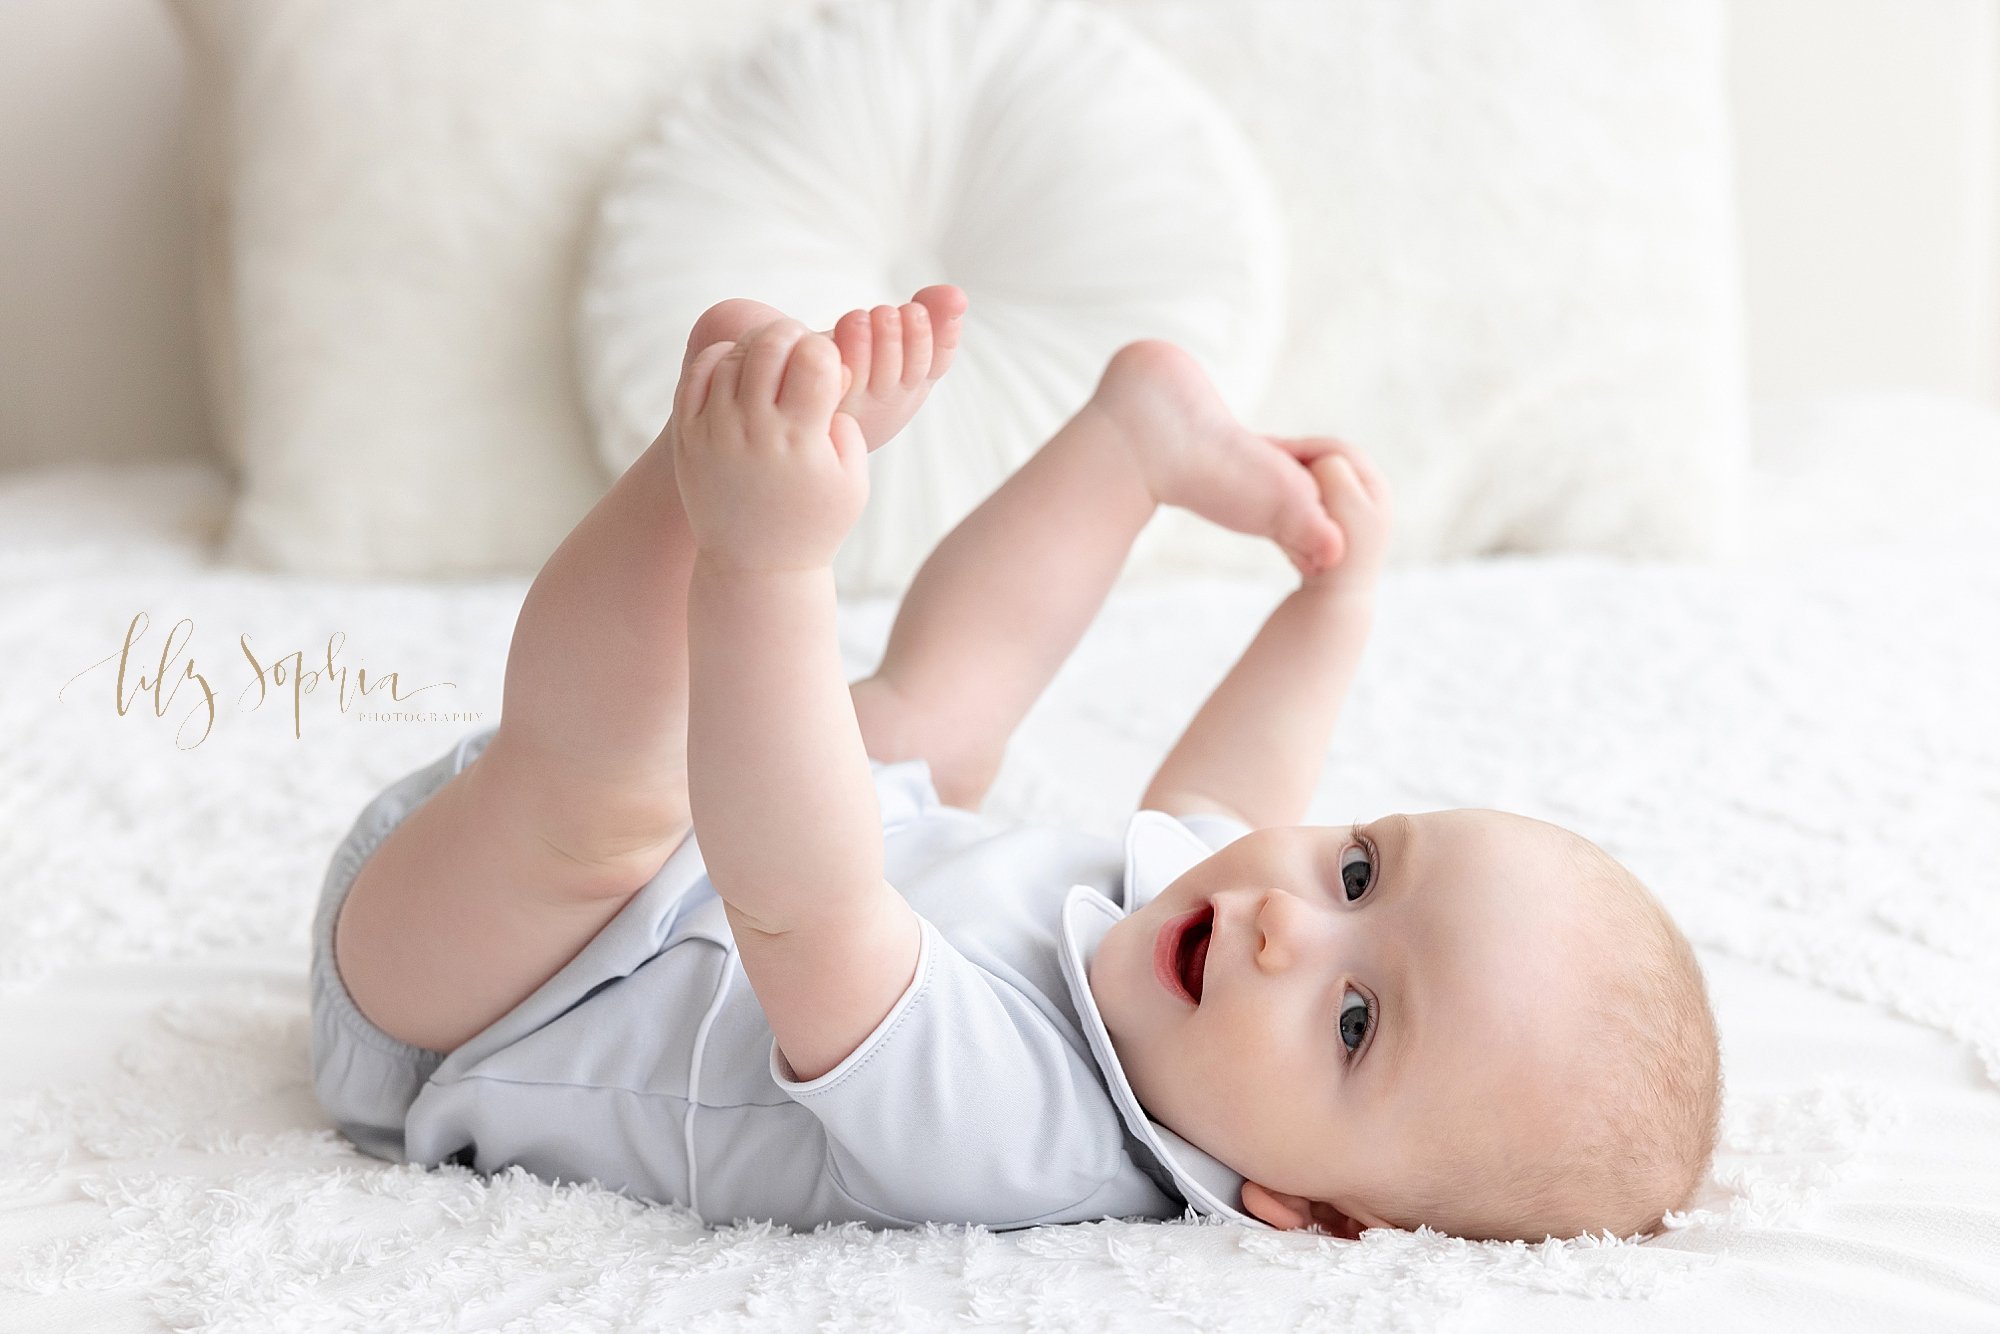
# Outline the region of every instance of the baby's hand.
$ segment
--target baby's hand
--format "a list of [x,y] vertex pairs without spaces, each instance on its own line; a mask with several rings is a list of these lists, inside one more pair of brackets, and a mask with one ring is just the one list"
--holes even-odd
[[676,393],[673,461],[679,490],[700,553],[737,568],[769,570],[824,568],[865,507],[869,488],[866,447],[854,418],[837,410],[849,378],[833,341],[785,318],[759,328],[739,342],[710,344],[689,366]]
[[1319,488],[1321,501],[1343,537],[1340,554],[1329,568],[1304,578],[1302,587],[1343,595],[1372,593],[1383,567],[1391,520],[1391,500],[1388,486],[1378,467],[1358,449],[1338,440],[1322,439],[1325,449],[1307,464]]

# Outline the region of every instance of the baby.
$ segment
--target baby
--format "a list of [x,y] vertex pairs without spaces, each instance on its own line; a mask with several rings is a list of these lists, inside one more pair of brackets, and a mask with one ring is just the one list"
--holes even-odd
[[[901,306],[852,311],[823,335],[752,301],[722,302],[695,325],[667,427],[550,557],[525,597],[508,659],[502,719],[375,797],[331,859],[314,930],[313,1057],[318,1097],[356,1144],[388,1159],[586,1179],[720,1221],[1033,1224],[1201,1213],[1352,1238],[1366,1228],[1427,1226],[1473,1239],[1647,1233],[1691,1199],[1717,1138],[1718,1042],[1700,970],[1685,939],[1646,888],[1594,844],[1546,822],[1480,809],[1391,816],[1353,827],[1300,825],[1369,629],[1391,520],[1388,487],[1363,453],[1332,438],[1267,438],[1239,425],[1192,358],[1166,342],[1135,342],[1113,356],[1089,402],[933,551],[904,598],[879,669],[850,686],[840,671],[832,558],[868,498],[868,454],[900,431],[953,360],[967,302],[941,285]],[[1152,777],[1120,844],[1072,830],[1004,826],[976,814],[1014,729],[1081,636],[1143,527],[1163,503],[1279,544],[1301,576]]]

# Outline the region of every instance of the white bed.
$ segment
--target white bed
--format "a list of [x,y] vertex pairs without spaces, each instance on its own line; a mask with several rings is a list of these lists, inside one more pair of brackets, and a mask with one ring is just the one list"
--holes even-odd
[[[1096,1329],[2000,1329],[2000,819],[2000,417],[1950,400],[1879,397],[1808,403],[1763,416],[1742,554],[1724,565],[1628,564],[1597,557],[1523,557],[1392,572],[1376,638],[1329,758],[1315,820],[1476,804],[1570,823],[1629,861],[1669,904],[1701,950],[1724,1035],[1728,1096],[1724,1151],[1695,1213],[1653,1241],[1498,1245],[1379,1230],[1356,1242],[1197,1223],[793,1234],[756,1223],[704,1231],[690,1215],[583,1186],[392,1166],[361,1156],[330,1129],[307,1085],[306,931],[326,852],[370,792],[449,745],[471,722],[360,722],[321,689],[259,708],[239,634],[263,660],[344,633],[341,662],[437,687],[404,706],[497,715],[506,646],[526,581],[358,583],[256,574],[215,565],[207,549],[224,501],[216,474],[179,467],[20,473],[0,485],[0,833],[7,854],[0,953],[0,1327],[8,1330],[571,1329]],[[1274,584],[1209,579],[1124,587],[1019,734],[988,809],[1112,830],[1158,755],[1279,592]],[[118,644],[137,611],[151,619],[129,672],[153,671],[170,624],[193,621],[170,677],[190,658],[217,691],[218,719],[206,737],[191,680],[159,719],[145,693],[121,717],[114,704]],[[857,599],[842,621],[849,669],[870,666],[894,608]]]

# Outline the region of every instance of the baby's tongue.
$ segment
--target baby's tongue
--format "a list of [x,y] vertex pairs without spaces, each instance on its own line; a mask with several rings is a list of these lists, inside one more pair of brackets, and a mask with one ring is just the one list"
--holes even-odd
[[1189,969],[1190,975],[1190,988],[1197,1002],[1201,999],[1203,992],[1205,961],[1212,935],[1208,933],[1203,935],[1194,947],[1191,955]]

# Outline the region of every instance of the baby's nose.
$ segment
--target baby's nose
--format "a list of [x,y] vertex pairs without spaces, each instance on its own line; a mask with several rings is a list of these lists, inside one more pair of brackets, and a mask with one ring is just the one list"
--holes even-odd
[[1288,892],[1275,887],[1266,890],[1259,904],[1252,924],[1258,935],[1255,944],[1260,965],[1272,971],[1280,971],[1301,965],[1328,952],[1337,933],[1331,930],[1324,911]]

